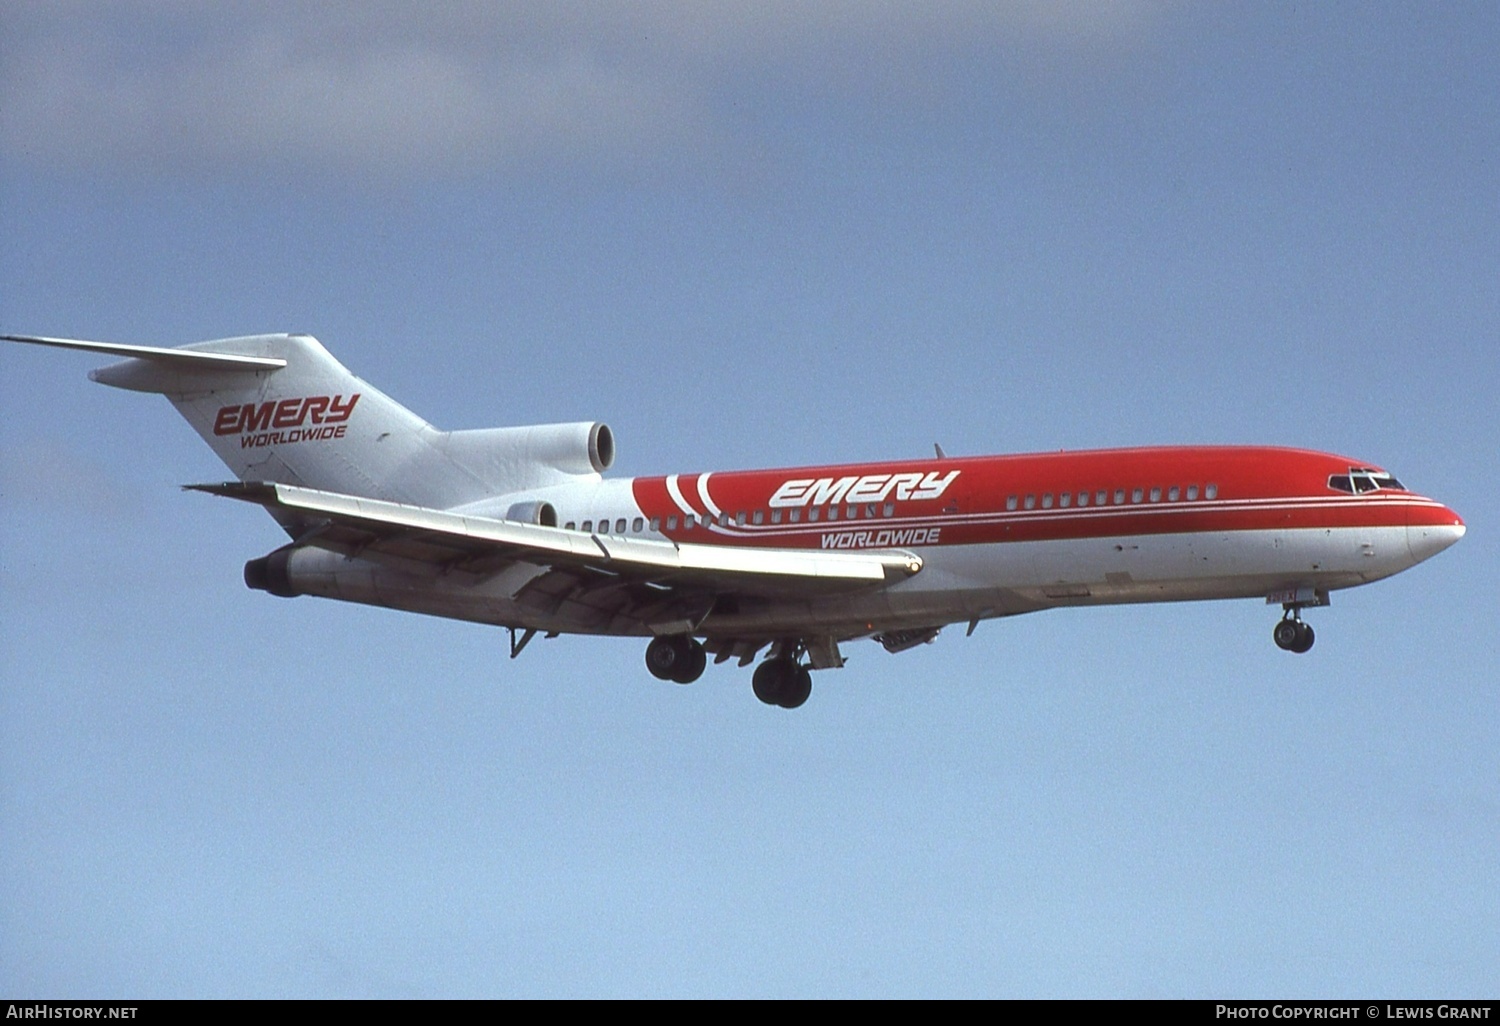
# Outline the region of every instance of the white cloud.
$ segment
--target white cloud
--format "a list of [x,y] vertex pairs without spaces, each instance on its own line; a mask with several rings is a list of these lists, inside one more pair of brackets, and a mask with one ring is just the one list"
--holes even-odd
[[751,5],[678,0],[500,5],[488,3],[326,5],[299,2],[201,5],[161,0],[106,7],[70,3],[7,4],[0,45],[0,147],[11,159],[67,167],[122,163],[149,168],[304,165],[332,170],[404,174],[479,168],[508,161],[643,160],[705,152],[724,138],[716,117],[727,104],[759,102],[758,89],[845,90],[882,78],[914,83],[955,53],[1070,51],[1130,42],[1155,9],[1125,2],[858,2],[767,0]]

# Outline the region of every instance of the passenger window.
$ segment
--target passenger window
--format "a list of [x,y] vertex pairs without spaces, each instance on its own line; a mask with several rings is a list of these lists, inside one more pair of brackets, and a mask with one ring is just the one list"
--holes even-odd
[[1106,505],[1108,498],[1108,492],[1103,490],[1095,492],[1095,505]]
[[888,518],[894,516],[894,503],[886,503],[883,508],[883,516]]
[[801,510],[797,508],[792,508],[789,513],[789,522],[795,524],[799,522],[801,517]]
[[1170,486],[1167,497],[1169,501],[1173,502],[1178,501],[1180,494],[1179,486]]
[[1121,489],[1117,489],[1114,493],[1113,500],[1114,504],[1124,504],[1126,495],[1125,490]]
[[623,535],[626,531],[626,521],[623,517],[616,520],[615,527],[615,534]]
[[1042,501],[1042,508],[1047,509],[1052,508],[1054,502],[1052,493],[1044,493]]
[[1025,496],[1024,507],[1027,510],[1035,509],[1036,499],[1034,495],[1029,494]]
[[1132,489],[1131,498],[1131,503],[1140,503],[1143,498],[1143,489],[1139,488]]
[[1012,495],[1007,498],[1006,505],[1006,509],[1009,511],[1015,511],[1018,507],[1019,503],[1018,496]]
[[740,511],[735,514],[734,522],[736,526],[743,526],[746,522],[746,514],[744,511]]
[[1077,505],[1080,507],[1084,507],[1088,505],[1089,501],[1089,494],[1087,491],[1078,493]]
[[657,517],[652,517],[649,523],[650,532],[659,533],[661,525],[661,518]]
[[772,524],[780,524],[782,520],[782,509],[772,509],[770,519]]
[[755,525],[762,525],[764,522],[764,512],[761,510],[757,510],[753,512],[752,523]]
[[1067,508],[1071,505],[1072,493],[1061,493],[1059,497],[1059,504],[1060,508]]
[[632,531],[635,533],[639,533],[643,530],[644,524],[643,518],[639,517],[633,518],[632,527]]
[[1150,490],[1149,497],[1149,501],[1153,503],[1160,502],[1162,495],[1162,489],[1159,487],[1154,487]]
[[872,503],[865,506],[865,517],[868,519],[872,519],[876,517],[877,513],[877,508],[875,504]]
[[565,529],[571,531],[576,529],[576,522],[568,521],[565,525]]
[[859,506],[855,505],[850,505],[846,511],[846,519],[857,519],[859,514]]
[[808,522],[811,523],[819,521],[820,511],[820,507],[814,506],[809,508],[808,513]]
[[593,520],[584,520],[581,528],[583,532],[592,533],[593,529]]
[[1209,483],[1205,489],[1205,498],[1209,500],[1216,499],[1218,492],[1217,484]]
[[1190,501],[1195,501],[1198,497],[1198,486],[1192,485],[1187,488],[1186,498]]
[[678,517],[674,515],[667,518],[666,525],[668,531],[675,531],[678,526]]
[[838,519],[839,508],[836,506],[829,506],[827,513],[827,520],[831,522]]

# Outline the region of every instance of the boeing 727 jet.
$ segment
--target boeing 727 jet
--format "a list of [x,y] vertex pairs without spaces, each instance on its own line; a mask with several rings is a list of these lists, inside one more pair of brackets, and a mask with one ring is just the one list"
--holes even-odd
[[27,336],[0,336],[10,341],[106,353],[125,359],[90,373],[96,383],[165,395],[238,478],[189,488],[262,505],[289,535],[289,543],[245,564],[245,583],[276,596],[319,596],[508,627],[513,657],[539,632],[647,637],[646,668],[659,679],[688,684],[703,674],[708,658],[748,665],[765,653],[751,680],[758,699],[792,709],[808,700],[812,671],[841,667],[845,643],[870,638],[895,654],[933,640],[943,627],[1057,607],[1255,597],[1282,608],[1272,636],[1280,649],[1305,654],[1315,639],[1302,611],[1328,604],[1330,592],[1390,577],[1442,551],[1465,534],[1461,517],[1366,460],[1297,449],[1261,447],[1167,447],[962,458],[936,457],[842,466],[605,479],[616,445],[605,423],[575,423],[459,431],[440,431],[349,372],[311,336],[276,333],[166,348]]

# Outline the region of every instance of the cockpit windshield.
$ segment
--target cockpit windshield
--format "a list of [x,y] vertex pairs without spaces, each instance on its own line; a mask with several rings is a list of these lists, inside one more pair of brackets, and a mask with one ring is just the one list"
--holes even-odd
[[1354,494],[1362,494],[1382,490],[1395,490],[1406,491],[1405,487],[1392,474],[1372,468],[1350,468],[1349,473],[1345,475],[1331,475],[1328,480],[1328,487],[1333,490]]

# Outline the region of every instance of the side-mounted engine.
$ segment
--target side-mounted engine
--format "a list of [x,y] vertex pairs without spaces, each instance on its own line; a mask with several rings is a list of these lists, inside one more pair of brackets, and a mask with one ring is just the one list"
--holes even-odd
[[437,448],[452,461],[470,470],[500,490],[508,491],[543,484],[558,483],[560,477],[600,473],[612,466],[615,456],[615,440],[610,427],[600,422],[570,423],[446,432],[437,443]]

